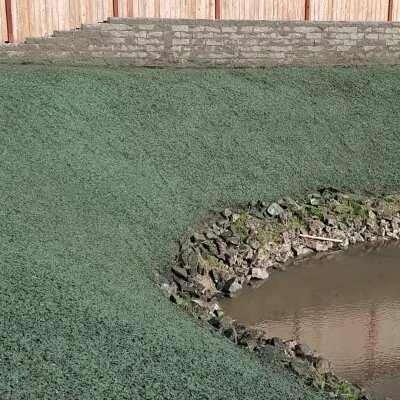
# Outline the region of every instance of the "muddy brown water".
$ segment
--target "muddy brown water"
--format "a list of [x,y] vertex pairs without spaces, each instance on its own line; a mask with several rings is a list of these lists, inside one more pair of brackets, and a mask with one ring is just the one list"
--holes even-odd
[[264,328],[270,336],[277,336],[283,339],[295,339],[308,344],[331,361],[334,372],[340,377],[362,385],[370,390],[377,399],[400,399],[400,242],[387,242],[366,246],[357,246],[345,252],[330,255],[321,259],[305,261],[289,267],[287,271],[273,273],[267,281],[259,287],[248,286],[235,298],[221,300],[221,304],[226,313],[240,322]]

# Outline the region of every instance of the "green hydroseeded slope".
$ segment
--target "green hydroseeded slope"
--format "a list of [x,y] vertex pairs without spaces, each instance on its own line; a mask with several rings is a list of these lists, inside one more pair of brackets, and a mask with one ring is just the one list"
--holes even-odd
[[166,300],[155,282],[155,272],[164,266],[175,250],[176,242],[209,210],[258,199],[273,200],[285,195],[301,195],[329,185],[353,192],[386,193],[400,188],[400,67],[388,67],[246,70],[163,70],[72,68],[2,65],[0,73],[0,399],[10,399],[263,399],[323,399],[274,362],[266,362],[228,342]]

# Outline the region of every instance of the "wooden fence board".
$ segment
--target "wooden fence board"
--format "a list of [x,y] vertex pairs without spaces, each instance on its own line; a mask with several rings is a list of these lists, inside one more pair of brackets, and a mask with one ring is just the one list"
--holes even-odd
[[4,1],[0,1],[0,43],[2,43],[8,40],[7,28],[6,17],[5,3]]
[[305,12],[305,0],[224,0],[222,3],[222,19],[255,20],[303,20]]
[[392,20],[400,22],[400,0],[393,0],[393,9]]
[[[177,19],[181,18],[190,19],[214,19],[215,13],[215,0],[119,0],[119,7],[120,17],[149,18],[170,18]],[[228,2],[233,0],[223,0]]]
[[387,21],[388,15],[388,10],[389,0],[311,0],[310,13],[310,20],[341,21]]

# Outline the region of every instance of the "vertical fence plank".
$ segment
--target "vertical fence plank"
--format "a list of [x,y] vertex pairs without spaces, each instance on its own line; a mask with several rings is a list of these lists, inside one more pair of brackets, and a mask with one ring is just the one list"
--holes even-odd
[[15,37],[14,36],[14,19],[13,14],[15,10],[12,4],[11,0],[7,0],[0,5],[0,42],[4,42],[7,41],[11,43],[14,42]]
[[393,0],[389,0],[388,5],[388,22],[393,21]]
[[305,0],[222,0],[221,9],[221,15],[222,19],[258,20],[304,20],[305,14]]
[[387,21],[389,10],[389,4],[388,0],[310,0],[310,20],[343,21]]
[[8,37],[7,26],[8,28],[6,13],[6,1],[0,1],[0,43],[4,43],[4,42],[8,41]]
[[393,5],[392,20],[395,21],[400,22],[400,0],[393,0]]

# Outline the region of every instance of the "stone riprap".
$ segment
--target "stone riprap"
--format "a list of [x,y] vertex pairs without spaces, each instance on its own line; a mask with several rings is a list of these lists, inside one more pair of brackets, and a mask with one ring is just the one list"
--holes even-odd
[[82,30],[56,31],[54,37],[42,38],[28,38],[26,44],[6,45],[0,46],[0,62],[33,63],[56,63],[76,65],[89,64],[111,65],[160,66],[178,65],[183,66],[259,66],[362,63],[397,63],[400,58],[400,23],[370,22],[361,23],[351,22],[268,21],[224,21],[204,20],[130,19],[111,18],[108,23],[82,26]]
[[288,265],[321,254],[325,255],[331,250],[345,249],[352,244],[400,239],[400,195],[375,198],[340,193],[334,190],[323,190],[309,196],[307,200],[298,202],[288,197],[271,204],[253,202],[243,209],[226,209],[207,222],[203,229],[192,234],[188,240],[182,243],[176,262],[172,267],[171,283],[162,285],[174,302],[185,305],[187,309],[208,322],[240,345],[262,352],[272,346],[281,350],[288,359],[287,365],[298,374],[311,381],[315,386],[329,390],[335,396],[340,395],[341,390],[350,390],[357,398],[366,399],[369,395],[360,388],[340,381],[331,371],[329,361],[311,350],[308,346],[292,341],[285,342],[277,338],[268,338],[266,331],[238,324],[225,315],[218,303],[218,296],[230,296],[240,291],[245,284],[267,279],[274,270],[286,270]]

